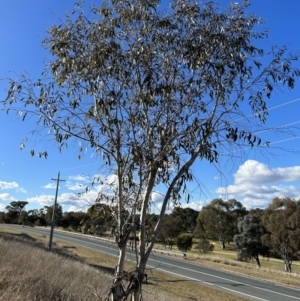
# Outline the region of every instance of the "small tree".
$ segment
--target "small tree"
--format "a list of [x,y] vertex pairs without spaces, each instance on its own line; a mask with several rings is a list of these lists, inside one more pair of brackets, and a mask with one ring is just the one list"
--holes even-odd
[[192,235],[182,233],[184,234],[180,234],[177,238],[177,245],[178,249],[184,252],[191,249],[192,247],[193,242],[193,238]]
[[212,252],[214,250],[214,246],[208,239],[202,238],[200,238],[198,243],[197,248],[199,251],[205,254],[209,252]]

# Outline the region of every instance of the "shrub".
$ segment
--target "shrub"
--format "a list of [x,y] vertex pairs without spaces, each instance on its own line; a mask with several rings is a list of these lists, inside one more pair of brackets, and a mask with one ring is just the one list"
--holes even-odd
[[191,249],[193,240],[192,236],[188,234],[180,234],[177,238],[177,246],[179,250],[186,252],[186,251]]
[[197,249],[203,253],[205,253],[212,252],[214,249],[214,245],[207,239],[200,239],[198,244]]

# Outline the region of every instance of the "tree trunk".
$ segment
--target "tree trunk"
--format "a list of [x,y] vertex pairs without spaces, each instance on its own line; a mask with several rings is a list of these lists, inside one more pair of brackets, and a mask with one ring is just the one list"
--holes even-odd
[[259,267],[260,269],[261,267],[260,260],[259,259],[259,255],[258,255],[254,256],[254,257]]
[[[127,291],[131,293],[131,301],[140,301],[142,298],[142,285],[144,277],[145,269],[146,265],[150,252],[146,252],[146,244],[145,246],[146,238],[146,217],[147,209],[152,189],[154,185],[155,177],[158,168],[153,168],[151,173],[148,179],[148,183],[143,201],[141,205],[140,222],[139,244],[139,248],[138,261],[136,269],[136,273],[133,274]],[[148,247],[152,250],[153,244]]]
[[111,290],[111,301],[118,301],[123,300],[124,294],[124,293],[122,285],[122,277],[124,270],[124,265],[126,253],[126,243],[124,243],[119,249],[118,263],[117,263],[116,267],[115,276]]
[[288,272],[292,272],[291,266],[292,262],[292,259],[290,259],[289,253],[287,249],[287,248],[284,247],[282,250],[282,256],[284,261],[285,267],[285,271]]
[[291,260],[287,258],[288,259],[284,259],[285,267],[285,271],[288,272],[292,272],[291,266],[292,262]]
[[225,244],[224,240],[220,239],[219,242],[222,250],[226,249],[225,248]]
[[146,261],[144,260],[140,261],[137,268],[137,273],[134,285],[133,290],[131,297],[131,301],[141,301],[142,299],[142,286],[145,275],[145,271]]

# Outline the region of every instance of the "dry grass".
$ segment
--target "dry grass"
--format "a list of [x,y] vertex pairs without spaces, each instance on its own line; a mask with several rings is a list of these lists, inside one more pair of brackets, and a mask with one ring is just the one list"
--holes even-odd
[[[114,266],[116,259],[90,250],[62,242],[56,241],[53,247],[54,252],[47,252],[47,240],[42,235],[14,234],[4,234],[0,233],[0,300],[7,301],[78,301],[105,300],[112,282],[112,275],[107,273],[112,269],[108,268]],[[159,272],[155,271],[148,271],[149,283],[143,286],[143,301],[150,301],[181,300],[188,301],[240,301],[245,299],[208,287]],[[130,269],[131,265],[127,264],[125,268]],[[1,227],[0,232],[5,230]]]
[[40,247],[34,247],[32,242],[25,238],[15,238],[7,235],[0,238],[0,300],[13,301],[19,300],[26,301],[51,300],[64,301],[80,300],[85,301],[100,300],[98,296],[106,295],[111,281],[111,277],[96,269],[83,264],[79,261],[74,260],[58,254],[48,252]]

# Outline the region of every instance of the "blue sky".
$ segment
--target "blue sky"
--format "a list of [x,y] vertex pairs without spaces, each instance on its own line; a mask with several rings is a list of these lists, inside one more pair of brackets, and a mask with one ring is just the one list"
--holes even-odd
[[[35,126],[34,122],[23,123],[14,116],[0,112],[0,212],[13,200],[22,200],[30,202],[26,209],[38,208],[53,204],[56,182],[50,179],[57,178],[58,170],[65,182],[61,182],[58,201],[63,206],[63,210],[84,210],[92,203],[98,193],[96,186],[82,199],[78,198],[76,192],[80,192],[80,185],[85,186],[94,175],[101,174],[99,159],[88,152],[79,162],[76,148],[59,153],[55,145],[45,139],[31,140],[28,147],[21,151],[20,143]],[[300,199],[300,155],[296,153],[300,148],[300,130],[295,128],[293,135],[272,134],[270,130],[262,133],[263,137],[271,142],[271,147],[268,151],[248,150],[224,158],[218,166],[213,166],[205,162],[199,162],[193,168],[196,178],[201,184],[201,189],[196,181],[190,187],[193,192],[193,197],[189,206],[198,210],[213,198],[220,197],[225,199],[234,197],[248,208],[264,207],[275,197],[287,196]],[[66,12],[71,10],[74,0],[0,0],[0,77],[14,77],[26,70],[33,79],[39,77],[49,55],[41,46],[46,30],[59,22],[59,18],[63,20]],[[299,37],[300,27],[300,0],[269,0],[265,1],[253,0],[249,10],[264,18],[266,22],[265,26],[269,31],[268,43],[279,45],[288,44],[289,50],[295,52],[300,51],[300,41]],[[293,90],[275,94],[268,105],[272,109],[267,124],[270,128],[291,124],[300,127],[300,79]],[[47,148],[50,154],[47,160],[30,156],[30,145],[42,149]],[[156,208],[160,207],[160,194],[153,194]],[[5,86],[0,84],[0,98],[3,99],[5,92]],[[220,10],[230,1],[220,0]],[[167,7],[168,1],[163,1],[163,5]],[[86,5],[92,2],[86,0]],[[300,67],[299,61],[296,66]]]

